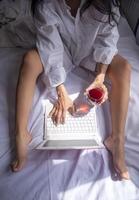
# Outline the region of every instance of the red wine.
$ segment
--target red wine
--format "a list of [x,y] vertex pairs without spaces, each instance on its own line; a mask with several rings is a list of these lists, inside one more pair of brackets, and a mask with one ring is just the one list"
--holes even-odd
[[104,94],[104,90],[101,88],[94,88],[90,90],[88,95],[89,99],[95,103],[101,103],[102,99],[103,101]]

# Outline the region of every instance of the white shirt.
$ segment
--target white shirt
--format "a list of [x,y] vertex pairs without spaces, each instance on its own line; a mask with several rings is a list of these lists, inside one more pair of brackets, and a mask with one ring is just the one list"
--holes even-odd
[[[76,66],[81,65],[93,71],[95,68],[95,63],[110,64],[113,58],[118,52],[117,47],[117,42],[119,38],[118,30],[116,24],[112,20],[113,27],[107,21],[108,16],[105,15],[96,10],[92,5],[84,12],[82,16],[80,15],[81,5],[78,10],[75,19],[70,12],[70,8],[66,5],[65,0],[43,0],[43,2],[39,4],[35,17],[35,22],[37,34],[37,40],[36,45],[44,68],[44,72],[47,77],[49,81],[50,86],[55,87],[65,81],[68,72],[69,72]],[[117,14],[117,19],[119,19],[119,12],[117,8],[114,8],[114,10]],[[102,23],[105,21],[107,23]]]

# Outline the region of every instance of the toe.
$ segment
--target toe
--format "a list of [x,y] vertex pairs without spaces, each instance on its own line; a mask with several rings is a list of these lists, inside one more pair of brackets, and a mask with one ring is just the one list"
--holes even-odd
[[15,171],[16,167],[17,167],[18,161],[16,159],[13,163],[12,161],[11,168],[12,169],[10,170]]
[[126,166],[125,165],[124,163],[123,166],[116,167],[118,166],[115,164],[115,170],[119,176],[122,180],[130,180],[130,176]]
[[123,180],[130,180],[130,176],[128,171],[121,173],[121,175],[120,175]]
[[26,159],[25,158],[21,158],[21,159],[14,161],[12,165],[12,170],[13,172],[17,172],[21,170],[24,166],[25,165],[25,161]]

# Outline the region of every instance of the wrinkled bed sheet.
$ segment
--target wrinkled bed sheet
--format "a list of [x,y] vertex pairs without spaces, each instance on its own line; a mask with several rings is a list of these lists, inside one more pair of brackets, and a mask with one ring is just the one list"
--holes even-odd
[[[129,60],[132,66],[131,90],[130,99],[126,129],[126,142],[125,144],[126,160],[129,171],[131,175],[131,181],[118,181],[113,178],[113,172],[111,162],[111,158],[106,149],[96,150],[77,150],[55,151],[47,151],[35,150],[34,147],[42,140],[43,126],[43,101],[47,96],[44,86],[40,78],[37,85],[31,114],[28,128],[32,135],[33,139],[30,145],[27,165],[20,173],[11,173],[9,165],[15,153],[14,148],[14,121],[15,99],[15,93],[18,74],[23,55],[28,50],[16,48],[1,48],[0,51],[0,199],[4,200],[79,200],[138,200],[139,198],[139,143],[139,47],[136,46],[134,37],[126,21],[122,19],[119,27],[121,37],[118,45],[120,54]],[[109,105],[107,101],[102,107],[98,109],[99,127],[102,139],[106,138],[111,131],[109,111]],[[77,88],[73,87],[73,92],[76,92],[84,82],[84,80],[91,80],[91,77],[89,73],[80,72],[80,79],[78,72],[75,76],[70,75],[70,78],[77,82]]]

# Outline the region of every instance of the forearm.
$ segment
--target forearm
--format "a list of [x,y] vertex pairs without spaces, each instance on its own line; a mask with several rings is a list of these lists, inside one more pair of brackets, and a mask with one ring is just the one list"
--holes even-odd
[[104,82],[105,77],[108,67],[108,65],[100,63],[97,63],[96,70],[97,73],[96,80]]

